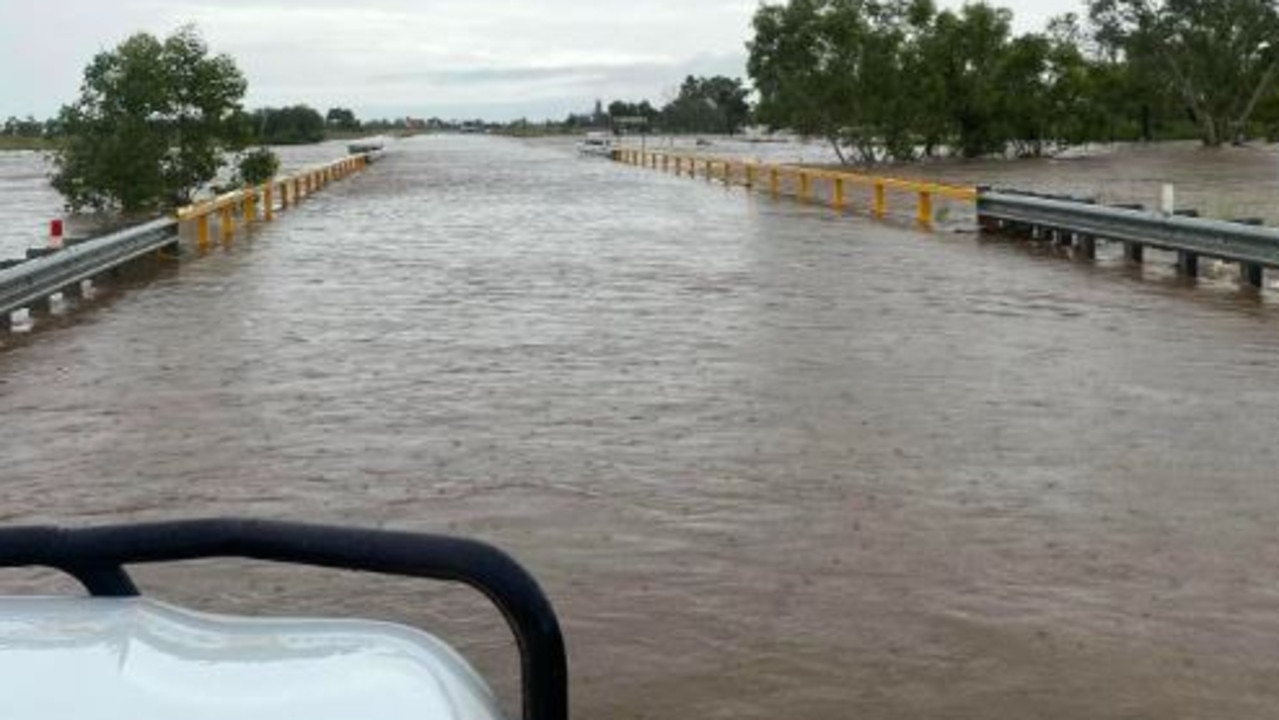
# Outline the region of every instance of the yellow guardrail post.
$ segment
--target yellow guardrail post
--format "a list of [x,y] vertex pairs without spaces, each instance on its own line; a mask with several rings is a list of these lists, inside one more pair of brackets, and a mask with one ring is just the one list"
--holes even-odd
[[209,217],[207,213],[202,213],[196,218],[197,232],[197,247],[201,250],[206,250],[209,246],[210,242],[209,233]]
[[932,193],[926,189],[919,192],[918,215],[918,222],[923,227],[928,228],[932,227],[933,213]]
[[748,189],[753,189],[754,183],[755,166],[747,162],[744,166],[744,186]]
[[833,177],[832,202],[833,207],[839,210],[843,210],[846,206],[846,195],[844,178],[839,176]]
[[874,188],[874,204],[873,211],[875,216],[882,219],[887,213],[886,190],[885,186],[883,182],[876,182]]
[[273,185],[269,180],[263,187],[263,207],[264,219],[269,222],[274,220],[274,204]]
[[234,221],[230,205],[223,205],[220,209],[219,225],[223,242],[230,242],[233,238],[235,230]]
[[775,167],[770,167],[770,193],[775,198],[779,197],[781,189],[780,173],[779,169]]
[[806,172],[802,170],[798,172],[799,182],[799,198],[801,202],[807,202],[810,200],[811,188],[811,180],[810,175]]
[[245,191],[244,202],[244,217],[246,224],[257,221],[257,188],[250,188]]
[[731,187],[732,183],[732,172],[733,168],[731,160],[724,160],[724,173],[723,182],[726,187]]

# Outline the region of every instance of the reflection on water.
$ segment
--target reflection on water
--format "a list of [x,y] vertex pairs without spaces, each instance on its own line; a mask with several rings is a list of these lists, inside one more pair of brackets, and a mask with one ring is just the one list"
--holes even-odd
[[[570,648],[576,717],[994,718],[1268,717],[1278,700],[1279,546],[1275,437],[1279,437],[1279,320],[1271,296],[1241,292],[1225,280],[1189,285],[1155,262],[1137,271],[1106,260],[1094,266],[965,235],[929,235],[574,156],[568,147],[479,137],[405,140],[374,170],[338,184],[229,249],[151,276],[0,352],[0,408],[6,417],[0,507],[7,521],[104,521],[234,513],[473,534],[507,547],[535,571],[562,613]],[[469,593],[266,567],[201,563],[143,573],[150,587],[169,599],[227,611],[357,614],[426,623],[454,642],[491,675],[512,707],[513,653],[500,618]]]

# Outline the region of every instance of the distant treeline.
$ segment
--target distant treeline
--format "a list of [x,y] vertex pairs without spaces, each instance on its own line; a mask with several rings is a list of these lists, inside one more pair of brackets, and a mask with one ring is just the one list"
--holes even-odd
[[618,132],[711,133],[736,134],[750,121],[751,109],[748,99],[750,92],[741,79],[721,76],[707,77],[688,76],[681,85],[677,97],[659,109],[646,99],[638,102],[613,101],[606,108],[598,101],[592,114],[569,114],[562,127],[570,130],[588,128],[610,128]]
[[[360,121],[352,110],[340,107],[330,108],[325,115],[305,104],[278,108],[262,108],[247,112],[238,110],[230,124],[237,129],[234,133],[240,145],[288,145],[318,143],[334,135],[345,136],[356,134],[400,131],[405,132],[433,129],[461,129],[469,123],[403,118]],[[53,140],[62,135],[64,126],[58,119],[39,120],[32,116],[21,118],[10,116],[0,127],[0,137]]]
[[761,6],[754,17],[748,69],[759,97],[754,115],[761,124],[828,140],[842,155],[867,162],[887,158],[902,160],[947,152],[968,157],[1007,153],[1033,157],[1055,147],[1089,142],[1196,137],[1211,146],[1279,131],[1279,98],[1274,87],[1279,66],[1279,13],[1273,0],[1089,0],[1086,18],[1070,14],[1052,20],[1043,32],[1014,35],[1012,11],[979,2],[939,13],[931,0],[792,0]]

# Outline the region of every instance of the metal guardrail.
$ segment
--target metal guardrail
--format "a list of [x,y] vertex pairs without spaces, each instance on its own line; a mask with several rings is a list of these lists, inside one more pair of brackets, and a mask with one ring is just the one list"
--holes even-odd
[[[1039,197],[1001,192],[982,191],[977,200],[978,221],[984,226],[1013,224],[1077,236],[1092,242],[1099,240],[1122,242],[1138,248],[1146,246],[1182,253],[1193,261],[1184,264],[1193,268],[1196,256],[1206,256],[1249,266],[1279,268],[1279,229],[1227,221],[1089,204],[1084,202]],[[1259,285],[1259,279],[1249,279]]]
[[868,209],[873,216],[883,219],[888,213],[888,191],[894,191],[917,195],[915,218],[921,227],[932,227],[935,197],[964,202],[974,202],[977,198],[977,188],[780,164],[770,164],[740,159],[622,148],[614,150],[613,158],[617,162],[695,177],[721,180],[726,185],[739,184],[748,188],[766,185],[774,198],[783,195],[783,180],[790,180],[798,187],[794,195],[803,203],[813,199],[816,182],[828,183],[830,206],[843,211],[850,205],[847,191],[856,186],[863,186],[873,191]]
[[327,185],[362,170],[382,152],[356,154],[324,165],[306,168],[290,175],[273,179],[266,184],[229,193],[178,210],[174,217],[164,218],[97,238],[0,270],[0,324],[6,323],[10,314],[146,254],[178,242],[180,223],[195,222],[197,246],[202,250],[209,246],[211,217],[215,216],[224,241],[234,237],[237,220],[245,224],[262,219],[272,221],[276,212],[297,204]]
[[82,281],[103,273],[133,259],[177,242],[178,236],[178,220],[171,218],[157,220],[69,247],[58,252],[0,271],[0,317],[57,293]]

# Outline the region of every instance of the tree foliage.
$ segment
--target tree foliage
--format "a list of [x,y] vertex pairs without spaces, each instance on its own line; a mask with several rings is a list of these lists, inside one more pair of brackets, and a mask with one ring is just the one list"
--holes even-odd
[[240,180],[247,186],[256,186],[264,184],[277,174],[280,166],[280,161],[277,155],[269,148],[259,147],[241,154],[237,167]]
[[677,97],[661,110],[662,125],[670,131],[682,132],[735,134],[747,123],[750,114],[749,91],[740,79],[723,76],[703,77],[687,76],[681,85]]
[[79,99],[61,110],[57,124],[66,139],[55,153],[53,183],[72,208],[116,209],[128,212],[148,211],[186,202],[199,187],[213,179],[224,162],[224,151],[236,144],[237,136],[233,120],[246,90],[246,81],[229,55],[213,56],[193,26],[186,26],[162,40],[145,33],[133,35],[113,50],[98,54],[85,71]]
[[1279,71],[1279,11],[1274,0],[1090,0],[1089,9],[1100,42],[1116,53],[1122,53],[1140,67],[1146,81],[1164,86],[1176,96],[1200,128],[1205,145],[1215,146],[1227,139],[1241,139],[1249,120],[1267,94],[1273,90]]
[[691,75],[686,77],[679,88],[677,96],[659,110],[647,100],[637,102],[615,101],[609,104],[601,122],[588,115],[570,115],[565,125],[569,127],[588,127],[611,123],[618,130],[620,118],[644,118],[649,129],[680,133],[736,134],[751,120],[750,91],[741,79],[722,76],[704,77]]
[[361,124],[353,111],[347,108],[335,107],[329,109],[325,117],[326,123],[329,128],[341,131],[350,132],[361,130]]
[[257,110],[251,115],[251,124],[254,141],[261,144],[282,145],[311,144],[323,141],[326,136],[326,119],[316,109],[304,104],[279,108],[265,108]]
[[749,44],[748,70],[760,97],[756,116],[765,124],[828,140],[841,154],[863,160],[908,159],[945,150],[968,157],[1005,152],[1031,157],[1071,143],[1178,136],[1194,125],[1207,145],[1245,136],[1255,119],[1279,129],[1279,99],[1274,98],[1279,72],[1279,18],[1275,0],[1089,0],[1086,20],[1070,14],[1054,19],[1042,33],[1014,34],[1011,11],[981,1],[939,12],[931,0],[790,0],[760,6],[754,18],[754,36]]

